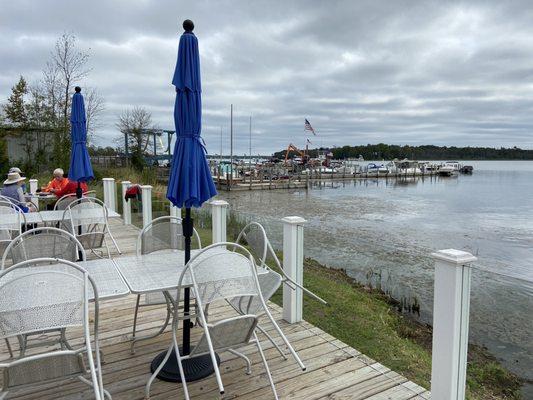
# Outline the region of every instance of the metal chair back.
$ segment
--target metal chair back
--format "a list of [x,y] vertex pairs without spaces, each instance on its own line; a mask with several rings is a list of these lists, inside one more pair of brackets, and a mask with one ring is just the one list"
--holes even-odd
[[81,261],[86,260],[86,253],[81,244],[74,235],[64,230],[52,227],[41,227],[26,231],[11,241],[3,254],[1,264],[2,269],[6,268],[7,257],[11,258],[13,264],[19,263],[23,261],[45,257],[63,259],[75,262],[81,254]]
[[[70,193],[72,194],[67,194],[63,196],[59,199],[56,202],[54,206],[54,210],[64,210],[73,202],[77,200],[77,195],[74,193]],[[82,197],[91,197],[97,192],[93,191],[86,191],[88,192],[83,192]]]
[[108,230],[108,210],[104,203],[98,199],[90,197],[83,197],[70,203],[64,211],[62,222],[62,227],[76,237],[82,245],[84,249],[89,249],[94,250],[106,246],[109,256],[109,250],[105,241],[105,235]]
[[[160,251],[177,250],[184,250],[185,246],[185,238],[183,235],[183,230],[181,218],[170,216],[162,216],[151,221],[148,225],[143,228],[138,236],[136,249],[138,255],[148,254]],[[199,249],[202,247],[200,238],[198,232],[194,228],[191,244],[191,249]]]

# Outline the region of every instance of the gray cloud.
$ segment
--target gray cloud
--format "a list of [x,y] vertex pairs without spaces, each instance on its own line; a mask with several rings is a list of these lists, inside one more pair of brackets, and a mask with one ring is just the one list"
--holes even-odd
[[200,1],[188,2],[164,0],[71,2],[64,0],[41,2],[0,0],[0,98],[5,99],[20,74],[36,82],[57,37],[66,30],[78,36],[80,47],[90,51],[92,72],[82,85],[97,87],[106,101],[106,110],[97,142],[108,145],[118,135],[114,125],[119,112],[133,106],[145,106],[160,127],[172,129],[173,89],[170,83],[175,63],[181,21],[186,18],[194,19],[200,44],[203,82],[203,133],[210,153],[219,153],[221,125],[224,150],[229,150],[229,107],[234,103],[235,153],[248,152],[248,115],[253,114],[253,153],[268,153],[283,148],[290,142],[304,146],[303,119],[307,117],[320,135],[311,138],[314,145],[326,146],[367,143],[514,146],[533,148],[533,26],[533,5],[528,1],[507,2],[317,1]]

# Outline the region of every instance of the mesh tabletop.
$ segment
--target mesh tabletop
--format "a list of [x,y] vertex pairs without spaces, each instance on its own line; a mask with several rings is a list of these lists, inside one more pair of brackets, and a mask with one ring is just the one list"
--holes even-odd
[[[111,259],[99,259],[76,263],[86,269],[93,280],[98,291],[100,300],[124,296],[130,293],[128,287]],[[43,271],[49,268],[56,271],[61,270],[69,271],[67,266],[59,264],[50,264],[50,267],[43,265],[21,268],[15,271],[10,275],[11,279],[20,276]],[[91,300],[95,298],[91,284],[89,285],[89,296]]]
[[24,220],[29,224],[39,223],[43,222],[39,213],[35,212],[33,213],[25,213],[19,217],[17,213],[9,214],[1,214],[0,219],[0,228],[2,227],[18,225],[19,219],[20,217],[20,222],[24,224]]
[[[57,222],[62,221],[65,211],[63,210],[55,210],[51,211],[41,211],[39,212],[42,222],[47,223],[53,223]],[[83,210],[81,218],[84,219],[92,219],[96,215],[90,215],[93,213],[97,214],[100,210],[91,211],[93,210]],[[120,217],[120,214],[112,210],[108,210],[108,217],[111,218]],[[67,215],[68,217],[68,212]]]
[[[86,269],[96,285],[100,299],[107,299],[124,296],[130,293],[129,289],[127,285],[111,259],[96,259],[80,263],[82,267]],[[93,298],[92,287],[91,290],[91,298]]]
[[[138,256],[130,256],[114,258],[113,260],[130,289],[132,293],[140,294],[173,289],[177,288],[180,276],[183,271],[184,265],[184,251],[180,250],[161,252]],[[220,248],[216,248],[211,251],[205,252],[201,257],[207,257],[216,269],[217,274],[213,276],[213,280],[222,280],[231,275],[236,270],[235,265],[225,265],[221,266],[222,259],[214,255],[218,253],[230,252]],[[191,286],[192,282],[188,276],[185,276],[181,286]],[[201,250],[191,250],[191,258],[200,251]],[[258,269],[258,274],[265,273],[264,269]],[[247,259],[241,259],[240,262],[247,263]]]
[[27,223],[30,224],[38,224],[43,222],[43,221],[39,212],[31,212],[29,213],[25,213],[25,218]]

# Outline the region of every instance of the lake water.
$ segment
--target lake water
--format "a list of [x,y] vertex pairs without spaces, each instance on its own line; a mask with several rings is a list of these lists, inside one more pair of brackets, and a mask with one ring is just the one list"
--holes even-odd
[[348,274],[362,282],[379,286],[407,304],[419,303],[421,321],[431,322],[433,287],[433,260],[429,257],[432,251],[449,248],[466,250],[479,257],[473,268],[470,322],[471,340],[486,346],[509,368],[524,378],[533,379],[533,161],[474,161],[463,163],[474,166],[474,174],[454,177],[355,180],[318,183],[308,190],[224,192],[219,195],[228,201],[233,211],[264,223],[274,243],[281,244],[282,227],[279,220],[284,216],[297,215],[307,219],[305,231],[305,255],[333,267],[346,269]]

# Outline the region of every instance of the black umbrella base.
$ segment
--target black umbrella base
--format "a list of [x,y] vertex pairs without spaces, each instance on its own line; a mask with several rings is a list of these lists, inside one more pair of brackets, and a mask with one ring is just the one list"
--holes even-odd
[[[199,380],[207,377],[214,373],[214,366],[213,366],[210,354],[209,354],[194,357],[186,360],[182,360],[182,364],[187,383],[188,382]],[[158,379],[169,382],[181,382],[181,377],[175,352],[173,351],[168,360],[157,376]],[[164,351],[156,356],[151,363],[151,372],[153,373],[161,363],[168,351]],[[216,353],[217,366],[220,366],[220,357]]]

